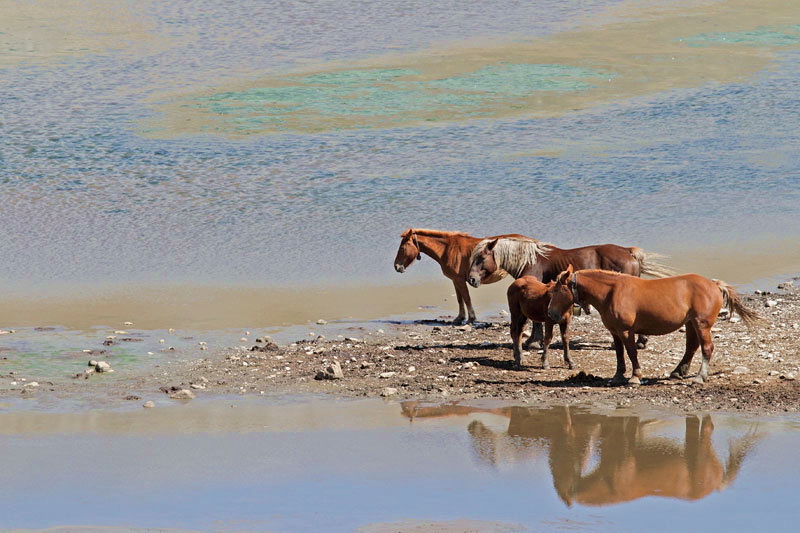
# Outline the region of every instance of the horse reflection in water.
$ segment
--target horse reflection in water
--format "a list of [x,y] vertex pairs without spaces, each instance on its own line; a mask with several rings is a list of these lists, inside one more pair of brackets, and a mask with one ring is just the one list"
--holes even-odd
[[[595,414],[576,407],[559,407],[540,409],[513,407],[486,409],[451,404],[433,407],[420,407],[417,402],[403,402],[402,413],[410,419],[452,416],[465,416],[477,413],[500,415],[509,419],[508,430],[504,433],[494,431],[478,420],[473,420],[468,427],[474,450],[480,461],[494,466],[531,460],[542,453],[547,453],[555,490],[562,501],[569,506],[575,503],[597,506],[627,502],[648,496],[656,496],[688,500],[702,499],[715,491],[722,491],[735,480],[744,459],[755,443],[757,436],[752,432],[731,442],[727,460],[724,466],[714,449],[711,438],[714,428],[711,417],[686,416],[683,446],[671,438],[647,436],[647,429],[658,424],[658,420],[643,420],[637,416],[612,416]],[[596,465],[587,472],[591,462]]]

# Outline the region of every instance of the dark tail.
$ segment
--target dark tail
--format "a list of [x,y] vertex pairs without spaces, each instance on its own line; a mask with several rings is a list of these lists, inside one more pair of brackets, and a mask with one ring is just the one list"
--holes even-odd
[[675,275],[676,273],[673,269],[657,261],[657,259],[662,259],[667,256],[650,252],[646,252],[640,248],[636,247],[631,247],[629,251],[639,264],[640,270],[640,274],[658,278],[663,278]]
[[723,305],[728,309],[731,317],[734,311],[738,313],[747,326],[751,326],[764,321],[764,318],[756,312],[745,307],[735,289],[723,281],[714,279],[714,281],[722,292],[724,300]]

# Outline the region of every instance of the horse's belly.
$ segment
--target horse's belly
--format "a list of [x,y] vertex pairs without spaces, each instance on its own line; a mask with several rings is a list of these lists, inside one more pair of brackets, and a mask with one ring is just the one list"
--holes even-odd
[[646,316],[637,318],[634,328],[635,332],[646,335],[665,335],[673,332],[679,329],[685,322],[684,317],[667,319],[663,317],[653,317]]

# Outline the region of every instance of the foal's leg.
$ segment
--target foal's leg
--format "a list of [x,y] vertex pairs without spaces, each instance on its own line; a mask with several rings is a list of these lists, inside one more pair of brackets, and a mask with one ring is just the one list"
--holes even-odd
[[523,314],[519,305],[511,302],[509,302],[510,312],[510,330],[514,359],[514,369],[522,369],[522,356],[521,337],[528,318]]
[[700,371],[694,380],[696,383],[704,383],[707,379],[709,364],[713,353],[714,347],[711,337],[710,330],[710,326],[706,323],[697,323],[697,331],[703,358]]
[[568,331],[570,320],[569,316],[566,320],[559,324],[559,328],[561,333],[561,338],[563,347],[564,355],[564,361],[569,369],[573,369],[574,365],[572,360],[569,354],[569,333]]
[[621,338],[616,334],[612,333],[614,343],[614,347],[616,352],[617,366],[615,374],[611,381],[611,384],[620,384],[625,383],[625,379],[624,375],[626,370],[625,357],[625,349]]
[[693,322],[685,325],[686,331],[686,350],[684,356],[670,375],[670,379],[683,379],[688,373],[692,359],[700,344]]
[[631,331],[625,332],[623,340],[628,353],[628,356],[632,365],[632,375],[628,382],[629,385],[640,385],[641,383],[642,372],[639,365],[636,338],[635,334]]
[[549,369],[549,364],[547,360],[547,352],[553,336],[553,331],[554,323],[548,319],[545,323],[545,330],[543,344],[543,352],[541,358],[542,369]]
[[459,312],[453,323],[458,325],[463,323],[466,317],[464,305],[464,299],[462,293],[461,285],[458,280],[453,279],[453,283],[456,293],[458,303],[459,307]]

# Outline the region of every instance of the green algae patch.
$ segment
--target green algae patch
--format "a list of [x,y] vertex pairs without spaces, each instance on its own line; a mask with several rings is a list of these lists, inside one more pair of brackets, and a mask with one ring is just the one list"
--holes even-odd
[[525,97],[536,91],[573,91],[588,90],[595,86],[586,80],[610,75],[591,69],[564,65],[542,64],[512,64],[483,67],[476,72],[429,82],[431,86],[454,91],[467,91],[506,96]]
[[182,106],[216,116],[215,124],[209,125],[206,131],[233,130],[241,134],[256,133],[263,130],[284,131],[301,131],[397,125],[417,121],[433,122],[455,118],[471,118],[493,116],[492,107],[505,106],[516,108],[524,107],[524,103],[514,99],[523,99],[537,92],[581,91],[593,88],[590,79],[612,76],[592,69],[553,64],[500,64],[449,77],[426,79],[422,71],[411,69],[357,69],[318,73],[301,76],[279,77],[267,81],[269,86],[254,87],[239,91],[224,91],[192,99]]
[[606,24],[591,25],[530,40],[462,42],[441,47],[337,64],[315,70],[282,74],[255,72],[245,78],[219,81],[218,85],[156,96],[150,101],[159,113],[143,123],[140,132],[158,138],[203,134],[230,136],[267,135],[277,133],[311,133],[368,128],[389,128],[522,117],[551,117],[663,91],[696,87],[709,83],[739,83],[762,72],[781,50],[800,47],[800,3],[781,0],[725,0],[693,6],[660,7],[656,9],[629,7]]

